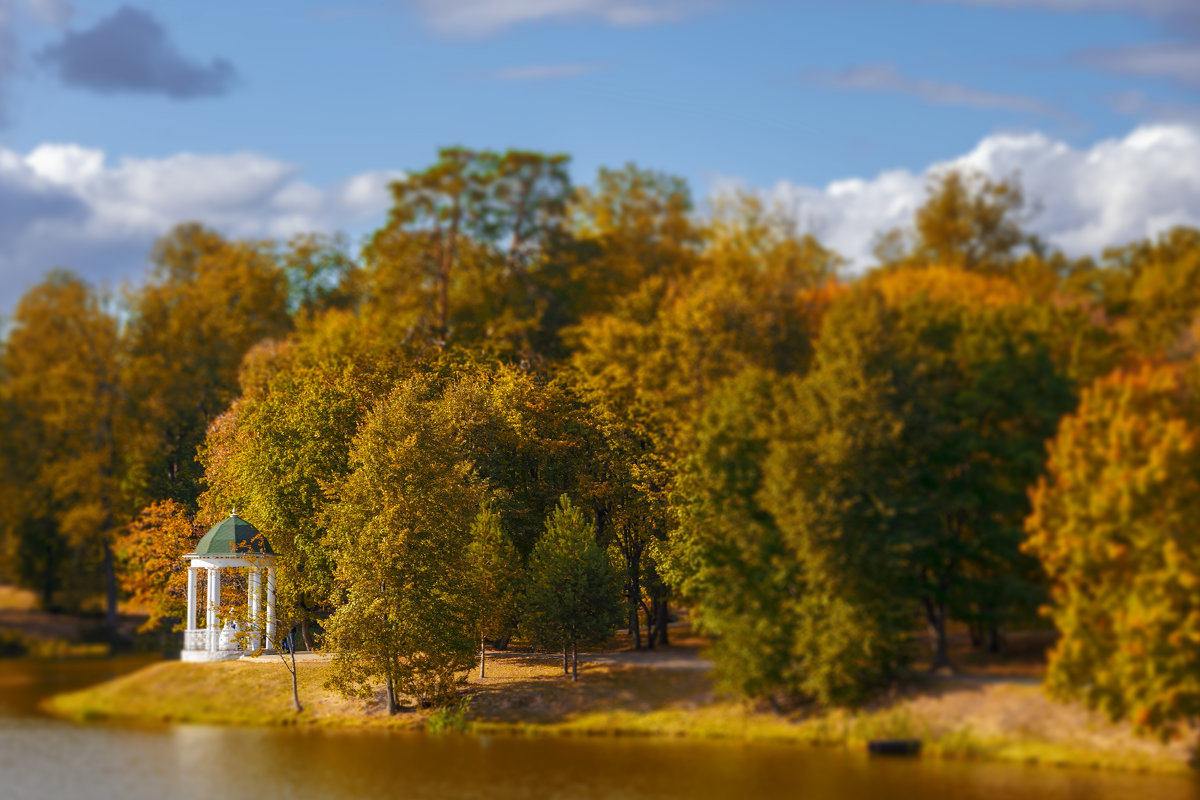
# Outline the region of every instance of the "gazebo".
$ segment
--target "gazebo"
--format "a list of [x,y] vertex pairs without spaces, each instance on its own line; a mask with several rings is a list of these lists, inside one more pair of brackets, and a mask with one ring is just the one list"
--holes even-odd
[[[182,660],[188,662],[218,661],[239,658],[246,652],[259,650],[262,623],[260,611],[261,579],[263,569],[267,571],[264,651],[271,652],[275,636],[275,553],[263,535],[249,523],[237,516],[236,509],[230,516],[211,528],[199,541],[194,551],[181,557],[188,563],[187,614]],[[221,600],[221,569],[244,568],[248,570],[248,630],[242,638],[235,620],[219,620]],[[199,571],[206,570],[206,604],[205,627],[197,627],[197,594]]]

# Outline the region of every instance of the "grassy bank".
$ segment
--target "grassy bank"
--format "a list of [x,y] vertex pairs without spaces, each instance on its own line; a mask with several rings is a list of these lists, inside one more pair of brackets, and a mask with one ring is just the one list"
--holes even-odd
[[[471,676],[463,692],[471,699],[466,728],[477,733],[525,735],[613,735],[766,741],[857,748],[876,738],[922,738],[925,756],[1160,772],[1186,772],[1195,741],[1181,741],[1168,745],[1137,737],[1125,726],[1114,725],[1080,708],[1051,702],[1036,683],[1005,680],[921,679],[867,709],[783,716],[715,696],[708,672],[695,668],[667,669],[652,663],[588,663],[577,684],[565,679],[553,658],[514,654],[492,660],[487,679]],[[299,664],[299,690],[304,712],[293,711],[289,673],[277,658],[257,661],[205,664],[161,663],[99,686],[49,699],[47,710],[75,720],[130,720],[245,725],[283,725],[393,729],[426,727],[431,714],[408,703],[394,717],[386,714],[381,690],[368,700],[348,699],[322,688],[330,664],[316,658]]]

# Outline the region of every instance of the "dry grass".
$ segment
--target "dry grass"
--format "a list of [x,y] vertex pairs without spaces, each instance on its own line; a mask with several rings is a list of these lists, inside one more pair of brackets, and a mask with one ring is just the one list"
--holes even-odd
[[33,592],[5,584],[0,584],[0,611],[28,611],[37,608],[37,598]]
[[[654,654],[612,654],[639,664],[583,662],[578,683],[563,675],[560,658],[528,652],[491,656],[486,679],[468,675],[462,693],[470,698],[467,726],[477,732],[529,735],[621,735],[775,741],[859,748],[874,738],[922,738],[927,756],[1169,772],[1187,771],[1194,740],[1166,746],[1134,736],[1127,726],[1115,725],[1083,709],[1050,701],[1036,682],[1026,679],[919,678],[865,710],[780,715],[716,695],[708,671],[694,668],[655,668],[652,663],[686,664],[696,656],[692,649],[670,648]],[[370,701],[346,699],[322,687],[330,663],[317,655],[300,659],[300,697],[306,709],[300,715],[291,710],[290,675],[277,658],[214,664],[162,663],[92,689],[51,698],[49,710],[71,718],[274,725],[347,726],[390,729],[424,727],[430,715],[409,702],[397,716],[386,715],[381,689]]]

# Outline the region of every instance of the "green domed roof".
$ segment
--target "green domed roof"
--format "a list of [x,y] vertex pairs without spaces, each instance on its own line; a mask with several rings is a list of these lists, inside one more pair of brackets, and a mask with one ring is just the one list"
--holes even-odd
[[193,553],[197,555],[225,555],[251,553],[274,555],[274,551],[263,535],[249,523],[239,517],[234,512],[229,517],[214,526],[200,539]]

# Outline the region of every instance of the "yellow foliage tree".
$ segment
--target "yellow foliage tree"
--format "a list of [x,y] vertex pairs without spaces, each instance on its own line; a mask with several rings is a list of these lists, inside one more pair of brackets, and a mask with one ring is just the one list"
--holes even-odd
[[1049,470],[1032,493],[1033,509],[1027,523],[1027,550],[1039,557],[1052,582],[1052,601],[1047,610],[1063,636],[1051,655],[1047,680],[1050,691],[1061,698],[1077,698],[1117,719],[1130,717],[1138,727],[1167,736],[1200,713],[1200,557],[1200,407],[1195,402],[1196,367],[1145,366],[1104,377],[1085,391],[1077,412],[1064,420],[1050,447]]

